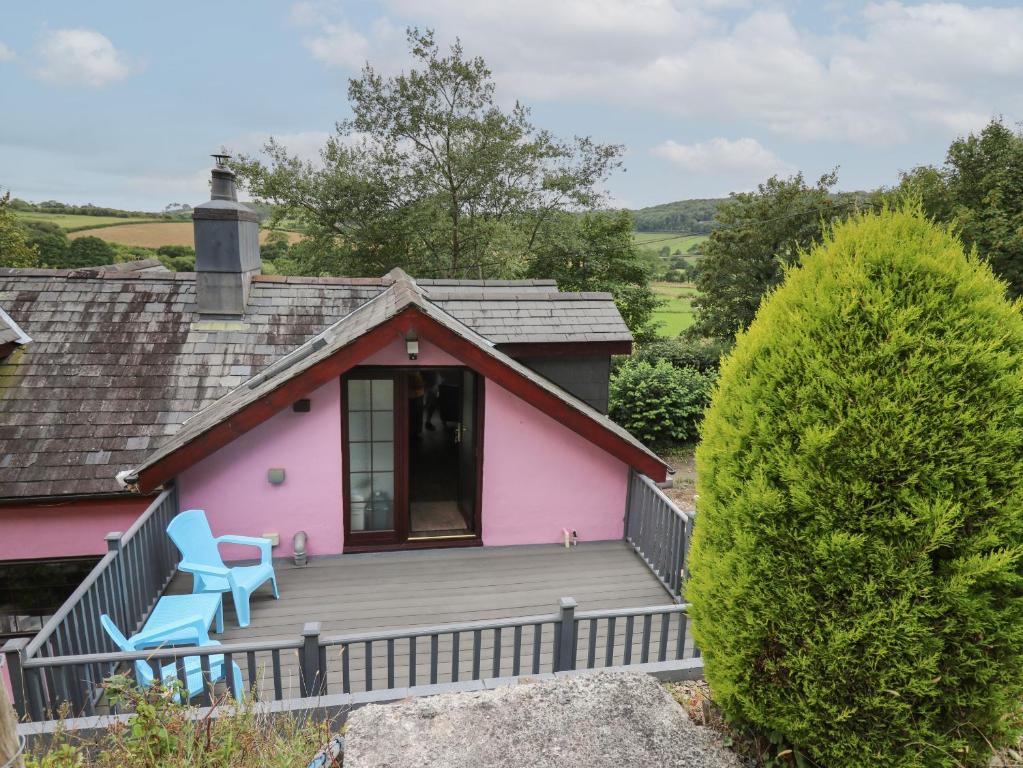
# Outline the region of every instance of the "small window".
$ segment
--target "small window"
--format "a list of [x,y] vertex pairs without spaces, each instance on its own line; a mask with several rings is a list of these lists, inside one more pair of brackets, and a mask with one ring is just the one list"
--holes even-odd
[[98,563],[99,557],[53,559],[0,562],[0,642],[8,638],[34,635],[57,610]]

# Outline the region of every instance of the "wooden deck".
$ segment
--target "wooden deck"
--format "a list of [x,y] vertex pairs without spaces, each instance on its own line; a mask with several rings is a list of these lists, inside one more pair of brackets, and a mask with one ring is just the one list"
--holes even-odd
[[[570,549],[550,545],[489,548],[444,549],[348,555],[310,560],[306,567],[295,567],[289,560],[275,563],[282,598],[274,601],[267,584],[251,600],[251,626],[239,629],[230,596],[225,594],[225,633],[213,636],[222,642],[299,638],[304,622],[321,621],[323,636],[450,623],[556,613],[560,597],[575,597],[579,611],[666,605],[672,602],[670,595],[625,542],[584,543]],[[280,658],[283,686],[293,690],[297,680],[297,653],[285,652]],[[167,590],[168,595],[191,591],[191,577],[178,573]],[[357,659],[354,648],[350,662],[354,675],[365,666],[363,650]],[[332,659],[329,686],[333,692],[341,662]],[[374,669],[372,686],[384,688]],[[489,663],[490,647],[483,649],[484,663]],[[245,659],[236,659],[246,673]],[[418,656],[417,667],[426,662]],[[545,645],[554,638],[542,638]]]

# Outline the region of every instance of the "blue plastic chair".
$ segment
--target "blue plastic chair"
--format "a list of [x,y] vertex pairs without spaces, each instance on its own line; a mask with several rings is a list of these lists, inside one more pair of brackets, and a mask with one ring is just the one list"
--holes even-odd
[[[122,652],[135,652],[149,648],[167,646],[166,637],[162,632],[166,627],[157,632],[141,632],[127,639],[108,615],[102,613],[100,617],[103,628]],[[200,647],[219,646],[219,641],[209,639],[205,621],[202,617],[196,616],[182,622],[176,629],[177,637],[195,637],[194,644]],[[203,691],[204,683],[200,657],[189,656],[183,658],[189,700]],[[142,689],[153,685],[155,678],[151,665],[142,659],[134,662],[136,681]],[[209,655],[210,683],[225,679],[223,654]],[[160,667],[161,681],[166,685],[172,685],[178,678],[174,661]],[[243,689],[240,668],[232,661],[231,689],[235,698],[239,698]],[[181,700],[179,696],[175,694],[175,701]]]
[[[251,594],[265,582],[270,580],[274,598],[279,599],[279,592],[275,573],[271,561],[271,543],[268,539],[233,535],[213,536],[204,511],[194,509],[179,513],[168,525],[167,532],[180,551],[183,559],[178,566],[179,570],[193,574],[193,593],[208,592],[231,592],[237,614],[239,627],[247,627],[250,622],[249,599]],[[260,564],[252,566],[226,567],[217,549],[220,543],[238,544],[257,547],[260,551]]]

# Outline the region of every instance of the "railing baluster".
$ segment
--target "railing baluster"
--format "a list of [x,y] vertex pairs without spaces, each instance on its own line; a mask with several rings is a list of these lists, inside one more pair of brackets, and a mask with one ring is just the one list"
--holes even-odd
[[648,614],[643,617],[642,640],[641,663],[647,663],[649,660],[649,649],[651,634],[652,615]]
[[474,630],[473,633],[472,671],[472,680],[480,680],[481,645],[482,641],[482,630]]
[[246,657],[247,673],[248,677],[247,682],[248,693],[253,696],[254,700],[259,700],[259,684],[257,667],[256,662],[256,656],[254,651],[246,651]]
[[682,660],[684,657],[686,636],[688,620],[687,613],[679,613],[679,626],[676,641],[676,660]]
[[200,703],[205,706],[211,705],[213,700],[213,690],[214,682],[209,655],[202,655],[199,657],[202,689],[200,693]]
[[541,651],[542,631],[543,623],[537,623],[533,625],[533,639],[532,674],[540,674]]
[[439,648],[439,635],[435,633],[430,635],[430,684],[437,684],[438,680]]
[[460,654],[459,649],[459,632],[452,632],[452,663],[451,682],[458,682],[459,678],[459,658]]
[[409,667],[408,684],[410,687],[417,685],[416,654],[417,637],[413,636],[409,638]]
[[608,618],[607,623],[607,636],[605,644],[605,667],[610,667],[614,665],[615,631],[616,621],[614,616]]
[[501,667],[501,630],[498,626],[494,631],[494,645],[493,656],[492,675],[496,678],[500,677]]
[[596,643],[597,639],[597,619],[589,619],[588,632],[587,669],[591,669],[595,668]]
[[658,655],[658,662],[666,662],[668,639],[669,641],[670,621],[670,614],[666,612],[661,614],[659,634]]
[[628,666],[631,662],[633,638],[634,620],[634,616],[630,615],[626,617],[626,622],[624,643],[623,656],[623,664]]
[[373,691],[373,686],[372,641],[365,641],[364,646],[365,657],[364,664],[364,669],[365,691]]
[[387,641],[387,687],[393,690],[395,677],[394,672],[394,639],[390,637]]
[[347,694],[351,692],[350,677],[350,665],[351,645],[345,644],[342,647],[342,692]]
[[283,695],[281,672],[280,649],[272,649],[271,654],[272,672],[274,691],[274,700],[283,700]]
[[229,652],[225,652],[222,664],[222,670],[226,687],[232,697],[237,700],[241,700],[241,690],[235,690],[233,670],[233,655]]
[[514,627],[513,636],[513,650],[512,673],[513,676],[518,676],[520,673],[520,659],[521,651],[522,629],[521,624]]
[[[190,699],[190,693],[186,665],[186,657],[176,655],[173,660],[175,675],[180,685],[180,696],[182,703],[189,703]],[[164,680],[158,675],[156,681],[162,684]]]

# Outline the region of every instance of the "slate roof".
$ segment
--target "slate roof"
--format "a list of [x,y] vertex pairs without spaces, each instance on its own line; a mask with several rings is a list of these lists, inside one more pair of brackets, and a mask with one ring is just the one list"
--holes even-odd
[[239,386],[185,422],[175,435],[126,475],[128,482],[133,483],[141,472],[181,449],[244,408],[262,399],[301,373],[333,355],[346,346],[407,308],[413,307],[548,392],[596,423],[666,467],[661,459],[627,431],[606,416],[536,372],[497,349],[488,339],[436,305],[419,286],[400,269],[395,269],[384,279],[392,283],[381,293],[309,340],[294,352],[249,381]]
[[[177,433],[186,420],[382,292],[386,287],[382,278],[317,278],[258,276],[252,281],[248,312],[241,321],[201,319],[195,311],[195,274],[168,272],[155,264],[70,270],[0,269],[0,305],[33,340],[21,352],[0,362],[0,499],[121,493],[114,474],[138,464]],[[531,340],[547,335],[584,342],[596,332],[571,319],[588,312],[592,321],[609,317],[610,299],[558,294],[552,281],[423,281],[425,291],[436,293],[438,306],[451,305],[450,314],[496,343]],[[516,315],[536,310],[557,295],[549,315]],[[617,333],[630,338],[619,316]]]

